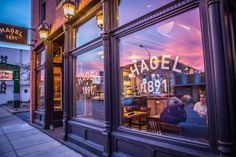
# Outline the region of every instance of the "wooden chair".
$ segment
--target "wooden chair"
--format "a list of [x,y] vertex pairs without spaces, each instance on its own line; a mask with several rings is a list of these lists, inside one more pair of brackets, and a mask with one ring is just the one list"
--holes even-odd
[[147,130],[150,132],[158,133],[160,131],[159,120],[159,119],[152,117],[147,117]]
[[147,124],[147,117],[149,117],[151,108],[147,108],[147,114],[144,116],[140,116],[133,118],[131,124],[134,125],[138,126],[140,130],[142,127],[142,126],[148,125]]
[[180,126],[165,123],[159,122],[160,130],[162,133],[166,133],[171,134],[181,135],[181,127],[178,127]]

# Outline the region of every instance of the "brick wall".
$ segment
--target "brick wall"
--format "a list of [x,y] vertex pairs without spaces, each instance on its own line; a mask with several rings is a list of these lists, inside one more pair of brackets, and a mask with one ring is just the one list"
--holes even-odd
[[[46,23],[51,24],[51,34],[54,32],[62,25],[66,22],[66,17],[65,19],[64,14],[62,6],[63,0],[62,1],[58,6],[56,0],[46,0]],[[32,28],[34,28],[37,30],[33,32],[32,33],[32,39],[38,40],[35,46],[36,47],[42,42],[39,37],[38,30],[39,24],[40,26],[39,18],[40,20],[39,13],[39,0],[32,0]]]

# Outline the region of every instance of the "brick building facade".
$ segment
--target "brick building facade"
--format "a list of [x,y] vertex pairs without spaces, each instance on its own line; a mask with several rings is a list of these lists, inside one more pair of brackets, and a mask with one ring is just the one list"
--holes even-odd
[[[32,34],[32,39],[37,40],[31,51],[31,123],[44,130],[61,128],[65,144],[75,149],[86,156],[117,156],[154,157],[191,156],[207,157],[214,156],[231,157],[235,156],[236,139],[235,134],[235,107],[233,99],[235,95],[235,67],[236,57],[235,53],[236,19],[236,3],[232,0],[169,0],[159,1],[111,0],[83,0],[75,1],[78,6],[75,15],[69,19],[65,17],[63,7],[64,0],[32,0],[32,28],[37,28]],[[40,39],[38,28],[46,23],[49,29],[49,36],[44,42]],[[102,14],[102,24],[97,23]]]

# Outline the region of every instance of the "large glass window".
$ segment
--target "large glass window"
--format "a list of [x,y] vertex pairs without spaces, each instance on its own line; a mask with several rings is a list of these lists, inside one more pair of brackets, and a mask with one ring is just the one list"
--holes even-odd
[[61,78],[61,67],[53,67],[54,84],[54,109],[55,111],[59,111],[62,110],[62,101],[61,97],[62,99],[61,90],[62,86],[60,85],[62,85]]
[[175,0],[119,0],[118,3],[119,7],[118,9],[119,13],[118,22],[119,20],[118,25],[120,26],[125,24],[141,16],[165,5]]
[[40,0],[39,3],[40,17],[40,23],[44,23],[43,22],[46,18],[46,0]]
[[120,47],[121,103],[121,124],[126,127],[152,133],[172,136],[204,142],[208,143],[208,117],[207,113],[205,71],[203,57],[202,40],[200,24],[199,9],[194,9],[134,33],[120,39]]
[[45,92],[45,70],[40,70],[42,71],[38,71],[37,74],[37,82],[36,86],[37,90],[37,103],[36,108],[41,109],[45,108],[44,107],[45,94],[44,90]]
[[37,59],[36,64],[37,67],[44,64],[45,62],[45,53],[46,53],[44,49],[42,52],[41,50],[41,52],[37,54],[36,59],[37,57],[36,61]]
[[82,46],[84,44],[100,36],[101,31],[97,25],[96,21],[96,17],[94,17],[92,18],[84,24],[77,29],[76,34],[76,47]]
[[104,121],[104,112],[105,108],[104,101],[104,59],[103,50],[102,48],[98,48],[77,56],[76,63],[76,67],[74,83],[74,99],[76,116],[80,118],[92,120],[97,121]]

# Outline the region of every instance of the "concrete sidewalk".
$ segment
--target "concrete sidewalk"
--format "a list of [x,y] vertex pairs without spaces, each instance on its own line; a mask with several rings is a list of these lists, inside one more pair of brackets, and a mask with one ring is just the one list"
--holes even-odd
[[0,157],[56,157],[82,157],[82,155],[81,155],[69,148],[58,142],[52,138],[33,127],[29,125],[25,122],[21,120],[17,117],[11,114],[4,110],[0,107]]

